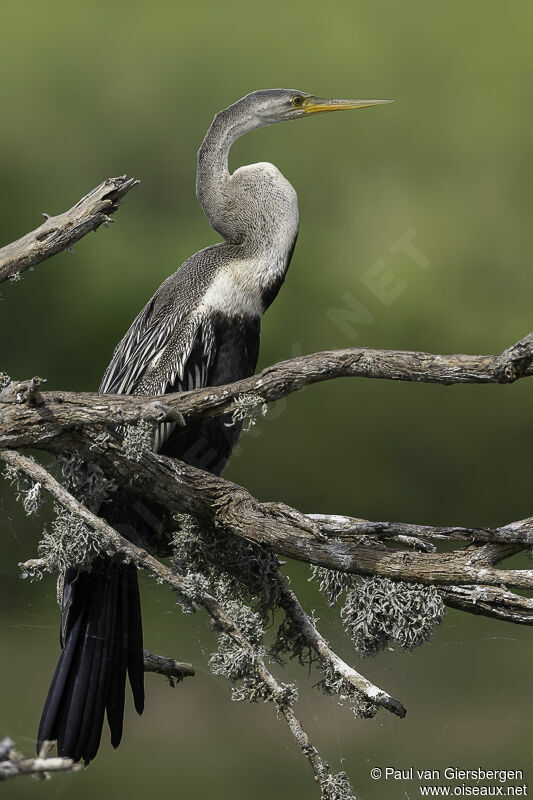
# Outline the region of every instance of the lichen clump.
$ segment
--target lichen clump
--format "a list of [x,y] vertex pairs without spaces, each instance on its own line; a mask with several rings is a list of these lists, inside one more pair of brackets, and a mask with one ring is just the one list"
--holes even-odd
[[274,696],[272,689],[262,678],[257,667],[259,661],[264,661],[269,654],[264,642],[266,624],[279,601],[278,564],[276,557],[264,549],[219,529],[207,528],[189,515],[181,514],[174,517],[180,526],[173,539],[173,567],[182,577],[182,596],[179,603],[188,611],[194,610],[195,602],[201,594],[208,594],[215,598],[227,616],[247,641],[248,647],[236,641],[228,630],[222,630],[218,637],[218,647],[209,660],[209,666],[214,674],[225,676],[232,683],[232,697],[234,701],[293,703],[297,698],[297,688],[291,684],[280,684],[282,690]]
[[358,652],[363,656],[373,656],[393,644],[407,650],[412,650],[427,641],[432,634],[435,626],[441,623],[445,613],[445,608],[441,595],[434,587],[393,581],[387,578],[373,577],[371,578],[357,578],[348,592],[341,613],[342,621]]
[[[87,526],[80,516],[67,510],[58,504],[54,504],[55,517],[49,526],[45,528],[38,546],[39,562],[29,562],[22,577],[41,578],[44,572],[57,572],[61,578],[69,568],[88,570],[96,556],[104,549],[105,543],[102,536]],[[116,488],[112,482],[105,478],[103,471],[95,464],[83,462],[78,453],[66,453],[59,456],[58,463],[64,485],[89,509],[97,510],[100,505]],[[27,515],[37,514],[43,502],[41,494],[42,487],[40,483],[33,480],[14,467],[7,465],[4,471],[4,477],[11,482],[15,489],[17,498],[21,503]]]
[[336,774],[330,774],[322,781],[322,800],[356,800],[347,776],[345,772],[341,772]]
[[4,467],[3,477],[13,485],[16,493],[16,499],[22,503],[25,513],[29,516],[37,513],[42,503],[41,488],[41,484],[30,479],[15,467],[8,464]]
[[224,631],[219,634],[218,647],[209,660],[209,665],[213,673],[227,677],[232,682],[232,699],[237,702],[276,702],[288,706],[297,701],[298,696],[297,687],[292,684],[280,684],[281,692],[274,694],[270,686],[263,680],[258,671],[257,664],[259,659],[263,660],[266,655],[264,640],[265,633],[261,616],[247,606],[236,601],[226,600],[223,604],[224,611],[228,614],[251,647],[251,649],[243,647]]
[[434,632],[434,627],[442,622],[445,614],[445,606],[439,591],[435,587],[392,580],[376,576],[370,577],[355,576],[321,567],[312,567],[310,580],[316,580],[329,605],[334,608],[342,594],[347,593],[340,614],[346,631],[351,638],[359,654],[363,656],[374,656],[388,647],[395,645],[407,650],[412,650],[427,641]]
[[311,566],[311,576],[308,580],[316,580],[319,584],[319,588],[326,598],[330,606],[334,607],[341,594],[352,586],[354,580],[352,576],[337,570],[315,566]]
[[142,459],[143,455],[147,452],[153,451],[155,438],[155,427],[153,423],[145,420],[142,420],[134,424],[126,426],[124,431],[123,444],[124,450],[129,457],[138,462]]
[[100,534],[90,529],[80,517],[56,505],[55,508],[56,516],[51,525],[49,530],[45,530],[38,547],[39,556],[44,560],[43,568],[49,571],[57,571],[62,575],[71,567],[88,570],[94,559],[102,550],[104,546],[104,541]]
[[181,573],[201,573],[207,578],[211,587],[211,593],[218,598],[229,598],[253,602],[261,615],[265,618],[279,604],[278,563],[276,556],[259,546],[218,528],[206,528],[192,516],[187,514],[178,514],[174,518],[180,528],[174,535],[172,543],[173,553],[173,565]]
[[243,393],[236,396],[235,401],[236,405],[230,422],[225,424],[229,427],[238,423],[243,423],[243,430],[246,432],[252,429],[257,423],[258,419],[265,416],[268,410],[267,405],[260,395],[253,393]]
[[332,666],[327,665],[323,665],[323,678],[319,681],[318,686],[325,695],[332,696],[337,696],[341,705],[347,703],[355,717],[367,719],[374,717],[380,708],[359,691],[340,674],[335,671]]
[[[212,655],[209,661],[209,665],[214,674],[223,675],[233,682],[254,676],[256,659],[252,653],[242,647],[226,632],[219,633],[218,649]],[[260,616],[248,607],[236,601],[227,600],[224,604],[224,610],[231,618],[259,657],[264,656],[263,641],[264,631]]]
[[91,510],[97,512],[101,503],[108,499],[116,491],[117,485],[105,476],[102,470],[97,464],[84,461],[77,452],[66,452],[58,456],[58,462],[61,472],[62,482],[77,499]]

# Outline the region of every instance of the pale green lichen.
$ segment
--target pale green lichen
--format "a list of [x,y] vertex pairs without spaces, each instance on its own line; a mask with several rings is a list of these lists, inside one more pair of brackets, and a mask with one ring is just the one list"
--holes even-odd
[[255,675],[247,675],[241,680],[237,686],[232,687],[231,694],[232,700],[236,702],[274,702],[280,705],[287,707],[297,702],[298,698],[298,690],[295,684],[279,683],[280,690],[274,694],[264,681]]
[[62,483],[77,499],[91,510],[97,511],[102,502],[106,501],[116,491],[117,485],[112,481],[107,479],[101,468],[97,464],[83,460],[77,451],[59,454],[58,461],[61,472]]
[[292,684],[280,683],[279,690],[274,693],[270,686],[262,679],[257,668],[258,659],[265,659],[264,630],[261,616],[245,605],[234,600],[225,600],[220,603],[224,610],[247,641],[251,649],[242,646],[224,631],[219,634],[218,647],[209,660],[209,666],[213,673],[227,678],[232,684],[232,699],[237,702],[275,702],[279,705],[287,706],[297,701],[298,694],[297,687]]
[[94,559],[102,550],[105,543],[102,536],[88,527],[80,517],[58,506],[55,506],[56,516],[51,524],[50,529],[45,531],[38,547],[39,556],[43,561],[43,569],[47,571],[57,571],[62,574],[71,567],[85,570],[89,569]]
[[353,585],[353,576],[337,570],[316,566],[311,566],[311,575],[309,580],[316,580],[319,584],[319,588],[326,598],[330,606],[334,607],[341,594]]
[[191,571],[202,573],[210,580],[214,596],[254,601],[259,611],[264,617],[279,604],[278,562],[276,556],[259,546],[220,529],[204,526],[190,515],[182,514],[174,517],[179,527],[172,539],[173,557],[172,562],[175,569],[182,573]]
[[222,631],[219,635],[218,648],[212,655],[209,661],[209,666],[214,674],[223,675],[233,682],[246,678],[254,678],[256,674],[256,657],[262,657],[264,632],[260,616],[248,607],[234,600],[228,600],[223,605],[224,610],[254,650],[253,653],[242,647],[227,633]]
[[196,608],[196,604],[201,597],[206,594],[211,594],[212,590],[210,582],[206,576],[201,573],[195,572],[188,572],[181,576],[181,590],[178,595],[178,602],[184,613],[190,614],[195,612]]
[[[264,622],[279,602],[278,563],[276,557],[264,549],[224,531],[206,527],[189,514],[180,514],[173,517],[180,528],[174,533],[172,563],[175,571],[181,575],[182,588],[179,601],[186,611],[194,611],[195,601],[207,593],[216,599],[225,613],[247,641],[249,648],[241,645],[227,631],[220,631],[218,639],[218,647],[209,660],[209,666],[213,673],[227,678],[232,684],[232,699],[236,701],[291,703],[297,699],[297,688],[290,684],[282,684],[276,696],[258,673],[257,663],[266,657]],[[249,602],[255,603],[255,608],[250,608]]]
[[321,782],[322,800],[356,800],[355,796],[347,776],[345,772],[341,772],[336,774],[330,774],[325,778]]
[[271,691],[265,682],[255,675],[246,675],[240,680],[238,685],[231,687],[231,697],[234,702],[271,702],[273,699]]
[[360,718],[371,718],[375,716],[379,709],[378,705],[369,700],[367,696],[360,692],[330,665],[322,665],[322,677],[317,686],[326,696],[337,696],[340,705],[347,703],[355,717]]
[[138,462],[141,460],[145,453],[153,451],[155,438],[155,427],[153,423],[145,420],[141,420],[134,424],[126,426],[124,431],[123,444],[124,451],[129,457]]
[[11,379],[6,373],[2,372],[0,372],[0,392],[4,389],[11,383]]
[[441,623],[445,613],[445,608],[441,595],[434,587],[393,581],[387,578],[373,577],[355,579],[352,589],[347,594],[345,604],[341,611],[341,618],[358,652],[363,656],[375,655],[392,644],[396,644],[405,649],[411,650],[427,641],[433,633],[434,626]]
[[27,491],[22,501],[24,510],[28,516],[36,514],[43,501],[41,495],[41,483],[35,482]]
[[2,476],[11,483],[15,490],[15,495],[17,500],[22,503],[25,513],[29,516],[36,514],[43,502],[41,495],[41,484],[28,477],[21,471],[11,465],[6,465]]
[[4,468],[3,477],[11,483],[15,485],[18,481],[22,475],[19,469],[7,463]]
[[[56,515],[48,529],[44,530],[41,540],[38,545],[39,560],[26,568],[22,576],[37,579],[42,577],[43,572],[57,571],[61,576],[69,568],[89,569],[94,559],[102,550],[104,544],[102,536],[89,528],[79,516],[66,510],[61,506],[55,503],[54,510]],[[27,515],[36,514],[42,504],[41,484],[33,480],[15,467],[7,465],[4,471],[4,477],[11,482],[15,489],[17,498],[22,504]],[[88,486],[88,491],[96,485],[101,488],[104,483],[96,468],[84,485]],[[67,471],[71,469],[78,476],[78,470],[73,468],[76,459],[66,458],[63,465]]]
[[257,423],[258,419],[265,416],[267,412],[267,405],[263,398],[257,394],[251,393],[241,393],[235,397],[236,408],[234,409],[231,421],[225,426],[232,426],[238,423],[243,423],[243,431],[250,431]]

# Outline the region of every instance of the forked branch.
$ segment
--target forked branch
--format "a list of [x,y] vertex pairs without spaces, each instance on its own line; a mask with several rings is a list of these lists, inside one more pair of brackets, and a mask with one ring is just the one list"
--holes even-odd
[[[222,605],[212,596],[203,592],[196,586],[192,589],[187,577],[175,572],[152,556],[123,537],[102,519],[94,514],[78,501],[41,466],[31,459],[15,451],[3,451],[1,455],[5,462],[22,471],[46,488],[63,507],[80,518],[93,531],[101,537],[103,549],[109,554],[120,554],[129,561],[146,570],[161,583],[167,585],[191,601],[205,609],[211,617],[217,629],[227,634],[253,661],[258,675],[268,689],[272,700],[285,720],[292,735],[307,759],[322,790],[323,798],[331,797],[328,786],[338,777],[331,774],[329,767],[312,744],[302,724],[293,711],[292,701],[288,698],[286,688],[275,678],[266,665],[264,660]],[[373,696],[372,701],[377,702],[377,698]]]
[[56,216],[45,215],[46,219],[37,229],[0,249],[0,282],[17,279],[21,273],[60,252],[67,249],[88,233],[95,230],[100,226],[114,221],[111,216],[118,208],[121,201],[128,191],[140,181],[123,176],[107,179],[92,190],[67,211]]
[[[533,588],[533,569],[502,569],[497,567],[498,562],[530,545],[533,528],[533,519],[527,519],[495,529],[479,529],[408,526],[402,523],[374,523],[342,517],[312,517],[279,503],[260,503],[242,487],[178,461],[148,452],[138,461],[126,454],[117,438],[86,428],[82,437],[74,430],[47,442],[46,449],[58,452],[76,450],[85,461],[98,463],[113,480],[144,498],[156,502],[173,514],[185,511],[257,544],[263,545],[279,554],[338,571],[362,575],[374,575],[415,583],[431,584],[438,587],[465,586]],[[510,593],[489,603],[476,604],[474,595],[469,599],[463,591],[461,598],[462,608],[526,624],[533,623],[533,600]],[[420,542],[431,536],[474,541],[476,545],[445,553],[392,549],[383,545],[380,539],[408,534],[412,537],[415,530]],[[1,451],[0,457],[7,461],[15,457],[11,451]],[[449,603],[457,606],[457,601],[448,590]]]
[[0,781],[24,775],[32,775],[39,778],[47,778],[52,772],[77,771],[83,769],[82,764],[73,762],[71,758],[48,757],[44,751],[37,757],[27,758],[17,751],[13,740],[9,737],[4,737],[0,742]]

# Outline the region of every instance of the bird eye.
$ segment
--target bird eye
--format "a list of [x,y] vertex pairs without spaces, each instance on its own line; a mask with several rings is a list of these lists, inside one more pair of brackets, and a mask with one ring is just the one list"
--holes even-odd
[[302,106],[304,102],[304,98],[302,96],[298,95],[293,97],[291,101],[293,106],[296,107],[300,107]]

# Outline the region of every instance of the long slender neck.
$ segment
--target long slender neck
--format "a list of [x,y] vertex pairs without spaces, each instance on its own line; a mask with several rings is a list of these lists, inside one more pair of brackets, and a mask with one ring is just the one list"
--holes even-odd
[[234,142],[245,133],[260,127],[260,123],[254,124],[249,118],[245,119],[236,110],[234,105],[217,114],[208,130],[198,153],[196,188],[197,197],[212,227],[228,241],[234,240],[234,231],[228,228],[228,206],[230,201],[228,159],[229,150]]
[[210,224],[229,244],[239,245],[242,256],[262,254],[268,257],[269,271],[279,272],[287,269],[298,228],[298,210],[296,193],[291,185],[274,165],[263,162],[242,167],[230,174],[228,168],[228,153],[233,142],[243,134],[261,127],[266,124],[262,119],[244,111],[241,101],[216,115],[199,150],[196,189],[198,198]]

